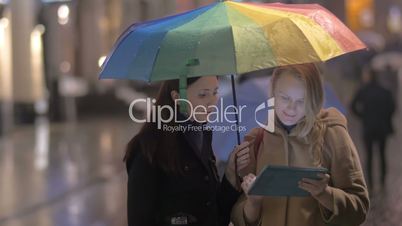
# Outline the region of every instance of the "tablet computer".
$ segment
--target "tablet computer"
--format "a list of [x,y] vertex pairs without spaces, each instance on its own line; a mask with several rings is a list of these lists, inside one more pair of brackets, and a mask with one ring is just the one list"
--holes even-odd
[[318,173],[328,173],[328,170],[324,168],[302,168],[298,167],[278,166],[270,165],[265,167],[257,177],[254,183],[250,189],[248,193],[249,195],[272,196],[284,196],[303,197],[311,195],[306,191],[302,190],[298,185],[298,182],[305,178],[315,179],[319,180]]

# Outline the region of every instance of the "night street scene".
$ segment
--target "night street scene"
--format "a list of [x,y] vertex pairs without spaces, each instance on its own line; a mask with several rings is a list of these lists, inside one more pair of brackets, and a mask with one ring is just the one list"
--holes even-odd
[[303,226],[402,226],[402,101],[400,88],[402,84],[402,0],[85,0],[0,0],[0,226]]

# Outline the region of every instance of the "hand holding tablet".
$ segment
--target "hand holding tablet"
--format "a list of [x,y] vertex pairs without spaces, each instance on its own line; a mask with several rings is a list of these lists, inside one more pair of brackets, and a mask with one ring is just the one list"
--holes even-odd
[[321,179],[317,174],[324,174],[328,173],[328,170],[324,168],[302,168],[298,167],[276,166],[266,166],[257,177],[254,183],[251,187],[248,193],[249,195],[270,196],[281,196],[304,197],[311,195],[306,191],[302,189],[298,186],[299,181],[300,181],[304,178],[319,180]]

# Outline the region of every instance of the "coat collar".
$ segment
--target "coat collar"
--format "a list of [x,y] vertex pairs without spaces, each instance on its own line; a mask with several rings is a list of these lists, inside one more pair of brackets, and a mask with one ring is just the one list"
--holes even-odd
[[275,131],[272,133],[274,134],[282,136],[286,141],[290,139],[295,139],[305,144],[311,143],[310,142],[307,136],[307,138],[302,138],[298,136],[297,131],[300,131],[301,123],[296,124],[290,131],[288,134],[287,130],[281,125],[281,123],[277,117],[275,117]]

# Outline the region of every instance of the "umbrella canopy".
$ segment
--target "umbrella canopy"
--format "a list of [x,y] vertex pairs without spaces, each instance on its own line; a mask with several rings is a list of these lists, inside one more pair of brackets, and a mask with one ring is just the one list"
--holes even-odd
[[317,4],[241,3],[229,1],[213,4],[184,13],[160,19],[132,25],[119,39],[103,65],[99,78],[128,79],[150,81],[178,79],[184,76],[189,77],[213,75],[238,74],[273,67],[285,65],[324,61],[342,54],[365,48],[364,44],[343,24],[329,11]]

